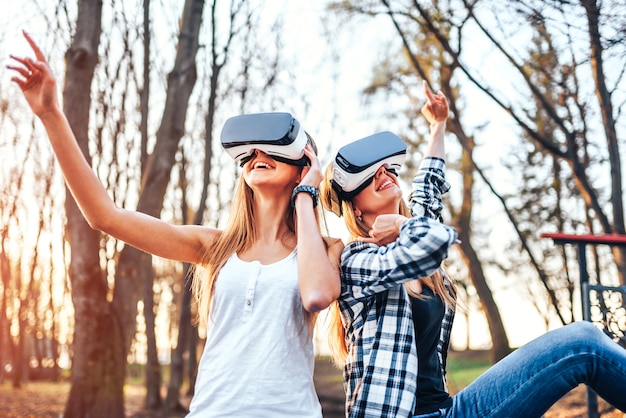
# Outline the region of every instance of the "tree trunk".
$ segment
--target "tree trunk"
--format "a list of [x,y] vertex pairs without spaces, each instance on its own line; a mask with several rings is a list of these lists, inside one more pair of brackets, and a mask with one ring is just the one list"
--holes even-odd
[[162,401],[160,388],[162,380],[156,341],[155,326],[155,317],[153,291],[154,272],[151,261],[152,257],[147,257],[146,263],[143,267],[146,277],[146,285],[144,291],[144,314],[146,326],[147,354],[146,375],[146,393],[145,408],[148,410],[156,410],[161,407]]
[[[99,252],[99,233],[91,229],[83,217],[74,200],[69,196],[66,200],[68,231],[71,248],[70,277],[75,314],[74,347],[70,393],[65,408],[64,418],[115,418],[124,416],[123,391],[123,365],[125,358],[121,349],[119,329],[107,298],[107,284],[100,267]],[[80,147],[88,162],[92,162],[88,151],[88,134],[91,84],[98,59],[98,49],[101,26],[102,0],[79,0],[78,5],[78,14],[74,39],[66,54],[67,70],[63,96],[64,110]]]
[[[12,386],[16,389],[21,387],[26,373],[25,354],[24,356],[25,348],[25,335],[27,332],[25,306],[24,300],[20,298],[20,304],[16,314],[18,327],[17,332],[17,340],[14,346]],[[22,286],[22,282],[21,271],[16,271],[16,278],[15,289],[21,292]]]
[[[185,122],[189,99],[196,80],[196,65],[195,60],[198,47],[199,30],[201,26],[204,0],[186,0],[182,16],[178,47],[174,67],[169,75],[165,107],[160,127],[157,132],[156,144],[153,153],[149,158],[143,174],[142,188],[138,203],[137,210],[158,218],[163,206],[163,201],[180,140],[185,132]],[[152,298],[153,274],[151,264],[151,256],[130,246],[125,246],[121,253],[117,267],[113,303],[116,314],[122,324],[123,334],[123,348],[125,355],[129,351],[136,328],[137,303],[142,296],[142,289],[148,289]],[[160,404],[160,377],[156,377],[152,368],[149,388],[151,404]],[[152,306],[154,302],[144,300],[144,307]],[[154,387],[157,380],[159,387]]]
[[[486,316],[492,340],[491,356],[494,363],[503,358],[511,352],[510,345],[500,313],[491,290],[488,285],[480,260],[471,243],[471,215],[474,202],[473,197],[474,184],[473,139],[465,135],[458,124],[454,124],[458,137],[464,144],[460,163],[460,167],[463,177],[463,196],[459,213],[455,218],[455,226],[459,234],[461,256],[468,270],[470,278],[480,299],[482,309]],[[446,84],[444,88],[448,97],[454,98],[450,84]],[[456,109],[456,102],[451,105]]]
[[198,332],[192,332],[189,336],[189,351],[188,362],[189,368],[188,370],[189,390],[187,394],[189,396],[193,396],[195,391],[195,385],[197,377],[198,359],[198,351],[199,347],[200,339]]
[[[162,379],[155,334],[155,316],[152,285],[154,280],[154,271],[152,267],[152,257],[146,257],[143,269],[146,274],[144,293],[144,313],[146,324],[147,354],[147,363],[145,373],[145,383],[146,391],[145,408],[150,411],[160,408],[162,401],[160,392]],[[147,161],[148,128],[150,87],[150,49],[151,43],[150,20],[150,0],[143,0],[144,55],[143,60],[143,86],[140,97],[141,122],[140,126],[141,138],[141,152],[140,163],[143,176]]]
[[[613,115],[613,108],[609,91],[606,85],[606,78],[604,74],[604,65],[602,55],[603,48],[599,28],[599,21],[600,11],[595,0],[580,0],[586,12],[589,29],[591,60],[591,66],[604,129],[609,153],[611,188],[611,201],[613,217],[613,231],[605,231],[605,233],[611,233],[626,234],[624,223],[624,211],[622,193],[622,184],[621,161],[615,122]],[[612,250],[618,270],[621,285],[626,285],[626,249],[615,245]]]
[[[189,351],[190,341],[190,335],[196,331],[191,324],[191,308],[192,292],[190,283],[184,283],[182,290],[180,309],[180,317],[178,327],[178,331],[177,344],[171,355],[170,374],[170,379],[165,404],[166,411],[174,412],[181,411],[185,409],[180,402],[180,393],[184,378],[184,354]],[[189,264],[185,264],[183,277],[187,279],[189,270]]]
[[7,300],[9,293],[8,291],[10,282],[11,268],[9,259],[6,252],[5,245],[8,233],[8,227],[3,229],[0,238],[0,278],[2,282],[2,288],[3,290],[0,302],[0,383],[3,383],[5,375],[5,369],[4,365],[8,362],[10,358],[9,353],[12,347],[9,321],[7,315]]

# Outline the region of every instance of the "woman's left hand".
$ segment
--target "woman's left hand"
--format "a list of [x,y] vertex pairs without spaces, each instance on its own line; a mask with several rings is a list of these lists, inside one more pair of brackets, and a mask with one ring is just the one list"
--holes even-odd
[[300,182],[299,185],[309,185],[317,188],[321,182],[323,178],[320,165],[319,160],[313,149],[310,144],[307,144],[305,148],[304,153],[310,161],[310,165],[303,168]]

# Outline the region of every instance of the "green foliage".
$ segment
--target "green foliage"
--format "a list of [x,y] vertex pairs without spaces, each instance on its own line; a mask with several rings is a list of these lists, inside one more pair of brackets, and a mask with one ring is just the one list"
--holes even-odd
[[473,381],[492,365],[489,351],[477,351],[472,350],[459,352],[450,351],[448,358],[447,369],[447,375],[450,393],[453,395],[461,390]]

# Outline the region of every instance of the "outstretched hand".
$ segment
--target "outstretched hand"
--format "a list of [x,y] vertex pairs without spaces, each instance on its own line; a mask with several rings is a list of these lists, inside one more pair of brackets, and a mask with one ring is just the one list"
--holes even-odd
[[57,88],[56,81],[42,52],[29,34],[23,31],[23,35],[31,47],[35,54],[35,60],[28,58],[23,58],[12,55],[9,57],[15,62],[6,67],[18,74],[11,78],[20,88],[30,107],[37,116],[42,117],[45,113],[58,107]]
[[445,96],[440,90],[436,95],[431,91],[426,80],[423,80],[423,86],[427,101],[421,111],[422,113],[430,124],[437,122],[445,122],[449,115],[449,106]]

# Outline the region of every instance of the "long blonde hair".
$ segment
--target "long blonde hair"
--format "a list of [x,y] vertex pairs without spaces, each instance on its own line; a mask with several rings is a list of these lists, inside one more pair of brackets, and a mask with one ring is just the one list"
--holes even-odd
[[[352,201],[341,199],[332,186],[331,180],[333,175],[333,163],[331,162],[326,169],[324,178],[320,186],[320,200],[323,207],[339,216],[343,217],[350,236],[350,240],[354,241],[361,237],[365,238],[369,237],[369,228],[364,221],[356,216]],[[345,363],[348,352],[345,335],[345,328],[342,321],[339,305],[336,300],[329,308],[328,315],[330,320],[328,341],[330,350],[336,365],[341,366]],[[444,271],[440,269],[428,277],[420,278],[420,283],[428,287],[447,304],[454,308],[456,307],[456,290],[452,281],[448,279]],[[422,294],[415,281],[405,282],[404,287],[410,296],[420,299],[429,297]],[[413,216],[406,202],[401,198],[399,205],[399,214],[408,217]]]
[[[223,231],[220,231],[209,247],[204,249],[201,263],[193,266],[192,289],[197,310],[197,324],[202,327],[207,327],[215,283],[220,271],[226,262],[233,254],[242,252],[250,248],[257,238],[255,226],[254,199],[254,192],[245,181],[243,175],[240,175],[233,197],[227,224]],[[286,212],[284,221],[287,226],[287,233],[296,235],[296,217],[295,208],[290,208]],[[305,311],[305,316],[309,323],[309,332],[312,329],[316,316]],[[317,148],[314,141],[307,133],[308,141],[317,155]],[[320,225],[320,207],[315,212],[316,222]]]

